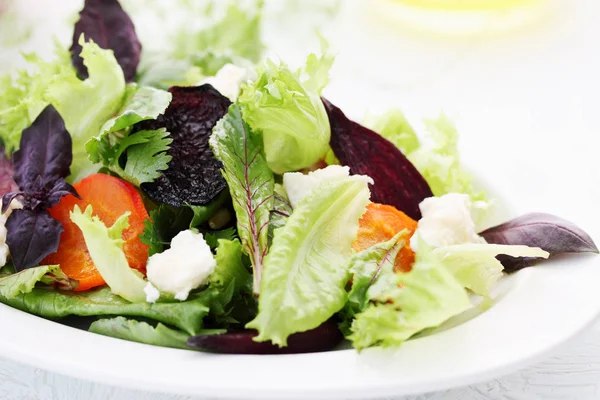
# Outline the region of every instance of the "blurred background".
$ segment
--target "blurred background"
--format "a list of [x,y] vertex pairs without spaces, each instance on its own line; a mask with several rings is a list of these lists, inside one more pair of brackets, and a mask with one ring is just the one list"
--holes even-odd
[[[236,0],[220,1],[198,0],[121,0],[123,6],[131,13],[144,48],[142,67],[151,73],[164,73],[165,68],[194,75],[194,66],[206,64],[206,59],[186,60],[187,55],[214,52],[249,58],[254,62],[266,56],[276,56],[296,67],[312,51],[320,51],[320,37],[325,38],[336,57],[329,86],[324,95],[337,103],[351,116],[360,120],[366,112],[377,113],[392,107],[402,108],[413,124],[419,125],[422,117],[435,117],[442,111],[453,117],[459,128],[464,160],[505,192],[517,195],[517,203],[527,210],[568,210],[566,217],[581,221],[584,228],[590,219],[582,210],[596,209],[595,203],[581,192],[582,186],[591,187],[600,196],[600,169],[595,165],[596,148],[588,143],[596,137],[600,87],[599,2],[595,0]],[[52,56],[55,40],[68,46],[82,0],[2,0],[3,15],[0,19],[0,71],[22,65],[21,52],[34,51],[45,56]],[[552,196],[556,189],[571,192],[573,196]],[[571,207],[575,198],[579,208]]]

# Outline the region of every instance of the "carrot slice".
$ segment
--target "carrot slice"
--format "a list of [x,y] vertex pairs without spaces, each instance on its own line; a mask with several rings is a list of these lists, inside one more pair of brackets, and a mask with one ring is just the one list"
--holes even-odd
[[362,251],[376,244],[389,240],[405,228],[410,232],[406,238],[406,244],[399,252],[395,260],[394,270],[406,272],[410,271],[415,258],[414,253],[410,247],[409,239],[417,228],[417,222],[393,206],[375,203],[370,203],[359,222],[359,231],[356,239],[352,246],[355,251]]
[[144,273],[148,256],[148,246],[142,243],[139,238],[144,228],[144,221],[149,218],[140,195],[132,185],[118,178],[103,174],[94,174],[73,185],[81,197],[81,201],[71,195],[64,196],[60,202],[49,210],[52,217],[61,222],[64,228],[57,252],[48,256],[43,260],[43,264],[59,264],[64,273],[71,278],[79,281],[78,291],[84,291],[105,284],[103,279],[95,267],[89,254],[81,231],[70,219],[70,213],[76,204],[83,210],[91,204],[95,213],[105,225],[110,226],[122,215],[126,212],[130,212],[129,221],[129,226],[123,233],[123,249],[130,266]]

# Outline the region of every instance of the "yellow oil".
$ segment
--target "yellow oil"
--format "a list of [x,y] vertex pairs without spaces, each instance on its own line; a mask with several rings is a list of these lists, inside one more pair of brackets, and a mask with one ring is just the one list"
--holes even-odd
[[403,3],[410,6],[433,9],[439,10],[458,11],[471,11],[494,10],[499,10],[526,5],[539,1],[537,0],[393,0],[399,3]]
[[389,20],[394,20],[395,24],[425,33],[436,34],[447,36],[497,35],[510,31],[520,30],[527,27],[532,27],[548,19],[549,6],[553,0],[378,0],[371,3],[377,9],[377,13]]

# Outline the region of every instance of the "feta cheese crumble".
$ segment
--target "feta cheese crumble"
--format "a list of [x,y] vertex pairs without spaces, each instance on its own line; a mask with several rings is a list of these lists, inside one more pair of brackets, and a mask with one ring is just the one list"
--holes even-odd
[[[318,186],[323,182],[340,180],[338,179],[343,178],[350,177],[350,171],[348,166],[331,165],[322,169],[318,169],[307,174],[296,172],[285,173],[283,176],[283,185],[286,191],[292,207],[295,208],[302,199],[307,196]],[[352,178],[363,180],[373,185],[373,181],[370,177],[363,175],[353,175]]]
[[216,261],[202,234],[196,233],[191,230],[186,230],[177,234],[172,240],[170,248],[161,253],[152,255],[147,261],[147,275],[149,283],[145,288],[146,300],[151,303],[156,301],[160,295],[159,291],[174,294],[175,299],[183,301],[187,299],[190,291],[206,283],[208,277],[213,272],[216,265]]
[[414,251],[418,251],[418,237],[433,248],[468,243],[486,243],[484,239],[477,234],[474,221],[471,214],[472,208],[472,204],[470,198],[467,194],[449,193],[440,197],[431,197],[422,201],[419,206],[423,217],[418,222],[418,227],[411,239],[410,246]]
[[219,70],[215,76],[206,78],[200,84],[210,84],[224,96],[228,98],[234,103],[240,91],[241,84],[250,78],[250,75],[248,69],[228,63],[226,64]]
[[[6,243],[7,235],[7,229],[5,225],[9,216],[13,210],[18,209],[22,209],[23,205],[17,199],[13,199],[10,204],[6,212],[0,215],[0,267],[6,265],[9,254],[9,249]],[[0,210],[2,207],[2,202],[0,199]]]

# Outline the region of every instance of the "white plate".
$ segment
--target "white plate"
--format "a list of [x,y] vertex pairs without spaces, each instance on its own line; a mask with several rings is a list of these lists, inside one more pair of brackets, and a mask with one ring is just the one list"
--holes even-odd
[[[0,334],[0,355],[39,367],[84,379],[145,390],[228,399],[299,399],[316,398],[339,399],[366,399],[428,392],[477,382],[507,373],[532,362],[589,326],[600,312],[600,256],[580,255],[552,260],[537,268],[530,268],[503,279],[494,293],[496,305],[481,314],[470,312],[466,322],[456,326],[461,317],[449,322],[432,334],[412,340],[396,350],[370,349],[359,354],[353,350],[342,350],[317,354],[269,356],[219,355],[155,347],[92,334],[33,316],[0,304],[0,320],[4,322]],[[520,167],[526,168],[530,160],[511,159],[515,173],[503,172],[515,180]],[[567,216],[575,215],[573,209],[552,211]],[[531,180],[534,176],[525,172],[520,174],[523,181]],[[490,168],[490,180],[503,169]],[[597,196],[586,200],[594,203],[598,200]],[[561,190],[554,190],[560,198]],[[492,192],[502,192],[501,187]],[[593,191],[583,191],[591,196]]]
[[588,326],[600,312],[600,266],[596,258],[583,256],[555,261],[538,269],[526,269],[511,277],[502,285],[499,302],[489,310],[465,323],[432,335],[412,340],[397,350],[369,349],[360,354],[351,349],[317,354],[268,356],[217,355],[149,346],[92,334],[45,320],[2,305],[0,311],[3,328],[0,332],[0,354],[42,368],[84,379],[154,391],[203,396],[208,398],[281,399],[296,398],[361,399],[418,393],[469,384],[504,374],[533,361]]

